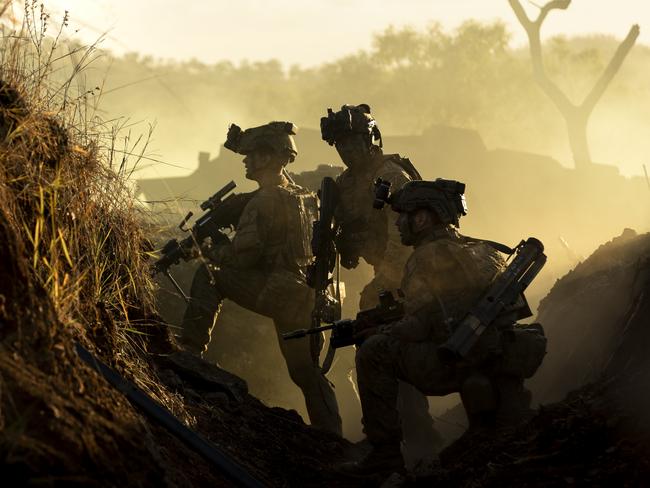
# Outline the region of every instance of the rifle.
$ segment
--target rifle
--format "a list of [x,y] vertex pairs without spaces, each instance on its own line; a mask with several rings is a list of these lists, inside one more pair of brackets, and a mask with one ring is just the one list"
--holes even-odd
[[336,349],[353,345],[361,345],[354,337],[359,331],[367,328],[389,323],[401,319],[404,315],[404,307],[402,302],[396,300],[391,292],[386,291],[379,294],[379,303],[376,307],[358,312],[356,319],[350,319],[338,320],[328,325],[306,329],[300,329],[282,334],[283,339],[287,340],[300,338],[310,335],[315,335],[327,330],[331,330],[330,345],[332,349]]
[[[519,244],[515,249],[515,257],[502,273],[498,275],[479,301],[455,328],[450,338],[438,348],[438,355],[443,363],[453,363],[467,356],[478,341],[481,335],[486,329],[498,316],[506,308],[514,305],[528,286],[546,263],[546,257],[543,244],[538,240],[531,237]],[[527,317],[532,314],[528,311]]]
[[179,225],[179,229],[191,234],[180,242],[175,238],[168,241],[162,248],[160,252],[161,256],[152,266],[153,274],[164,273],[187,303],[189,303],[189,299],[169,271],[170,267],[179,263],[181,259],[187,260],[192,257],[191,251],[202,244],[207,237],[219,240],[229,239],[221,231],[226,228],[233,229],[237,224],[245,207],[251,199],[255,192],[239,194],[229,194],[236,186],[235,182],[231,181],[206,200],[199,205],[205,212],[194,224],[189,230],[185,226],[194,213],[190,211]]
[[[514,249],[515,257],[502,273],[500,273],[478,302],[457,326],[449,339],[437,349],[442,363],[452,364],[468,355],[487,327],[507,308],[515,306],[522,294],[544,266],[547,260],[542,242],[534,238],[529,238]],[[340,320],[325,326],[308,329],[299,329],[282,335],[285,340],[298,338],[332,329],[330,344],[333,349],[354,344],[359,345],[354,339],[355,334],[365,328],[392,322],[403,317],[404,313],[403,304],[397,301],[390,292],[382,292],[380,296],[380,304],[375,308],[359,312],[354,320]]]
[[[339,198],[336,182],[330,177],[324,177],[318,194],[320,203],[318,220],[313,222],[313,230],[311,246],[314,259],[307,269],[307,284],[315,290],[315,302],[313,311],[310,338],[310,346],[312,357],[315,363],[319,364],[320,348],[320,336],[317,330],[327,330],[321,328],[322,321],[333,322],[339,319],[341,315],[340,302],[340,287],[337,285],[337,301],[332,301],[327,292],[328,288],[333,284],[332,274],[337,263],[337,255],[334,240],[336,229],[334,222],[334,214]],[[326,374],[331,366],[334,354],[331,346],[327,353],[321,369],[322,374]]]

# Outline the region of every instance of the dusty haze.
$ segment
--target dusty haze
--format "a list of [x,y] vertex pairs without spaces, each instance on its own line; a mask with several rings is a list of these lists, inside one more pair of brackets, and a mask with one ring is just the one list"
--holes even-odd
[[[530,81],[526,36],[506,1],[383,0],[380,7],[368,0],[317,0],[295,4],[286,0],[229,2],[127,0],[50,0],[46,3],[51,31],[60,24],[66,9],[71,17],[62,36],[90,44],[101,37],[100,46],[110,53],[93,66],[94,75],[88,77],[88,86],[107,76],[102,104],[107,116],[124,116],[144,123],[135,130],[146,131],[146,121],[156,121],[158,127],[150,148],[154,156],[181,168],[160,165],[143,171],[140,177],[187,174],[196,166],[196,150],[217,151],[228,123],[259,124],[274,118],[292,118],[298,125],[315,128],[325,107],[362,101],[371,103],[386,134],[416,134],[434,122],[478,129],[489,148],[508,147],[551,155],[566,165],[571,158],[561,117]],[[556,49],[546,55],[551,73],[576,102],[582,100],[618,44],[612,39],[594,39],[593,35],[623,38],[633,23],[642,25],[639,41],[593,114],[589,129],[593,160],[617,165],[625,175],[639,175],[650,151],[645,116],[649,111],[645,78],[648,55],[643,44],[650,44],[650,6],[637,1],[574,0],[568,10],[552,12],[543,25],[542,37]],[[435,74],[413,69],[397,71],[381,66],[391,54],[376,45],[390,24],[397,33],[409,28],[417,36],[440,31],[452,39],[465,29],[461,25],[470,20],[482,23],[501,23],[504,33],[498,38],[509,55],[520,59],[520,66],[500,66],[492,54],[464,52],[459,63]],[[568,48],[553,38],[559,35],[572,40]],[[577,36],[591,36],[578,48],[573,40]],[[142,62],[135,64],[126,53],[139,53]],[[537,8],[525,1],[525,7],[532,16]],[[20,17],[23,2],[16,2],[16,17]],[[359,60],[371,58],[370,68]],[[257,79],[267,82],[261,91]]]
[[[148,123],[156,126],[134,176],[139,179],[190,176],[197,167],[198,151],[208,151],[217,157],[229,123],[252,127],[273,120],[290,120],[306,129],[315,129],[327,108],[347,103],[369,103],[387,140],[386,150],[411,157],[425,177],[457,178],[467,182],[470,212],[461,229],[468,234],[513,243],[531,234],[542,238],[548,247],[549,263],[530,294],[534,305],[546,294],[553,282],[605,241],[631,226],[641,233],[650,230],[650,185],[643,176],[642,163],[650,167],[650,72],[650,49],[640,41],[633,49],[591,116],[588,134],[592,155],[598,166],[583,174],[573,171],[564,120],[532,80],[529,55],[518,24],[469,20],[458,26],[413,22],[415,27],[388,27],[388,18],[375,28],[376,34],[362,28],[364,42],[349,42],[355,49],[341,50],[348,31],[323,28],[317,43],[299,28],[293,35],[295,46],[313,46],[314,56],[295,67],[280,48],[272,48],[276,32],[269,28],[253,37],[259,57],[237,50],[236,46],[251,46],[251,25],[239,10],[240,20],[211,27],[221,33],[233,28],[227,42],[216,42],[192,9],[201,46],[215,55],[202,61],[174,60],[136,41],[140,36],[161,47],[174,38],[179,57],[190,56],[180,48],[195,42],[182,21],[168,28],[165,40],[155,41],[156,12],[144,2],[128,10],[143,28],[126,45],[129,51],[141,49],[155,56],[137,54],[107,51],[87,64],[80,53],[72,58],[83,63],[85,82],[75,88],[97,107],[88,117],[100,116],[123,128],[120,141],[129,153],[144,150],[138,134],[146,132]],[[617,36],[601,35],[548,37],[543,47],[549,74],[575,102],[583,98],[603,70],[630,25],[646,15],[647,7],[631,9],[623,22],[619,18],[632,2],[622,2],[620,8],[609,4]],[[259,382],[248,374],[252,391],[270,403],[302,410],[297,389],[288,383],[286,372],[266,370],[282,363],[275,345],[265,341],[231,359],[237,373],[264,372]],[[314,132],[305,130],[297,138],[302,155],[290,169],[297,172],[313,169],[319,163],[339,163],[335,151],[314,138]],[[230,165],[213,167],[213,191],[233,177],[244,190],[252,186],[242,178],[241,167],[231,156]],[[547,19],[548,27],[564,25],[586,2],[577,2],[566,12],[556,12]],[[450,154],[449,140],[431,135],[441,128],[464,133],[455,147],[468,149]],[[331,2],[331,11],[349,9],[352,2]],[[153,199],[170,199],[181,195],[166,190]],[[172,10],[176,3],[156,2],[157,8]],[[368,268],[355,275],[359,282],[369,278]],[[470,151],[462,138],[477,142],[478,149]],[[495,18],[509,13],[501,1]],[[263,354],[269,357],[268,366],[256,366]],[[305,157],[318,144],[318,158]],[[57,74],[64,76],[71,66],[65,64]],[[427,2],[439,8],[453,2]],[[247,7],[256,13],[255,2],[243,2]],[[411,11],[403,1],[401,15]],[[208,197],[206,190],[192,198]],[[424,2],[412,2],[421,10]],[[240,61],[244,56],[258,61]]]

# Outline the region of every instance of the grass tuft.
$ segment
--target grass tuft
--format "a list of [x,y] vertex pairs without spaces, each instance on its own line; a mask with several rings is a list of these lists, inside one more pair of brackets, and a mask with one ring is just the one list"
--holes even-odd
[[[181,405],[157,385],[142,353],[147,350],[147,338],[158,330],[154,304],[154,285],[148,271],[148,255],[152,249],[143,229],[148,216],[135,198],[130,176],[146,153],[150,134],[134,137],[122,119],[114,125],[98,116],[101,87],[86,89],[82,73],[100,54],[96,44],[85,46],[63,43],[68,22],[67,11],[53,32],[50,16],[41,4],[30,0],[24,3],[23,22],[18,28],[0,26],[0,207],[22,241],[25,255],[15,257],[25,261],[35,285],[47,294],[57,320],[45,335],[69,334],[91,347],[106,360],[124,371],[170,408],[178,411]],[[34,337],[17,333],[19,347],[27,347]],[[3,3],[0,13],[7,14],[9,7]]]

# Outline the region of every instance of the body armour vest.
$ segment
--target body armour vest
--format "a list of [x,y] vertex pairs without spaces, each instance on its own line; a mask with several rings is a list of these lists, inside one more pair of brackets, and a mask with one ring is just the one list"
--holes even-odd
[[493,279],[504,268],[504,260],[497,250],[482,242],[466,242],[460,238],[451,237],[438,239],[424,243],[416,248],[407,262],[401,288],[405,295],[405,309],[408,314],[417,314],[422,310],[426,310],[426,316],[430,326],[430,338],[438,343],[446,340],[450,331],[449,327],[465,315],[477,301]]
[[336,243],[344,265],[348,263],[355,263],[361,257],[369,264],[376,266],[380,264],[384,254],[389,236],[387,230],[388,226],[394,218],[393,212],[387,207],[381,210],[374,209],[373,204],[375,197],[374,183],[378,177],[392,182],[395,189],[412,179],[405,169],[402,163],[403,159],[398,154],[382,156],[382,160],[379,164],[371,166],[365,171],[353,172],[347,169],[337,179],[340,201],[336,211],[336,220],[341,229]]
[[[261,188],[243,212],[242,220],[254,220],[254,226],[255,232],[250,234],[250,239],[256,241],[261,248],[261,256],[260,265],[270,271],[276,269],[282,269],[296,273],[302,273],[310,262],[312,258],[311,246],[312,230],[312,223],[317,217],[317,205],[316,196],[311,192],[297,185],[288,184],[284,186],[272,186]],[[245,236],[239,235],[238,238],[248,240]],[[240,242],[239,244],[246,248],[246,243]]]

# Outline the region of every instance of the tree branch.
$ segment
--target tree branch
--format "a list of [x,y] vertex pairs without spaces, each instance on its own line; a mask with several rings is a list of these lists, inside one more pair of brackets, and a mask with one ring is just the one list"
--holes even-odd
[[635,24],[630,29],[624,41],[620,44],[611,60],[590,92],[584,100],[580,107],[584,111],[591,112],[613,78],[620,68],[624,60],[633,46],[640,32],[639,24]]
[[521,25],[524,27],[527,33],[529,32],[529,29],[532,23],[528,17],[525,11],[518,0],[509,0],[509,3]]
[[532,23],[528,17],[519,0],[509,0],[509,3],[519,21],[526,31],[529,41],[529,45],[533,70],[533,75],[537,83],[547,95],[555,104],[562,114],[566,117],[574,111],[575,107],[568,98],[548,76],[544,67],[543,60],[540,33],[541,24],[550,10],[555,9],[566,9],[569,5],[571,0],[554,0],[542,6],[538,18]]
[[570,6],[571,0],[554,0],[540,7],[540,12],[537,18],[534,23],[540,27],[543,22],[550,11],[556,9],[562,10],[566,10]]

